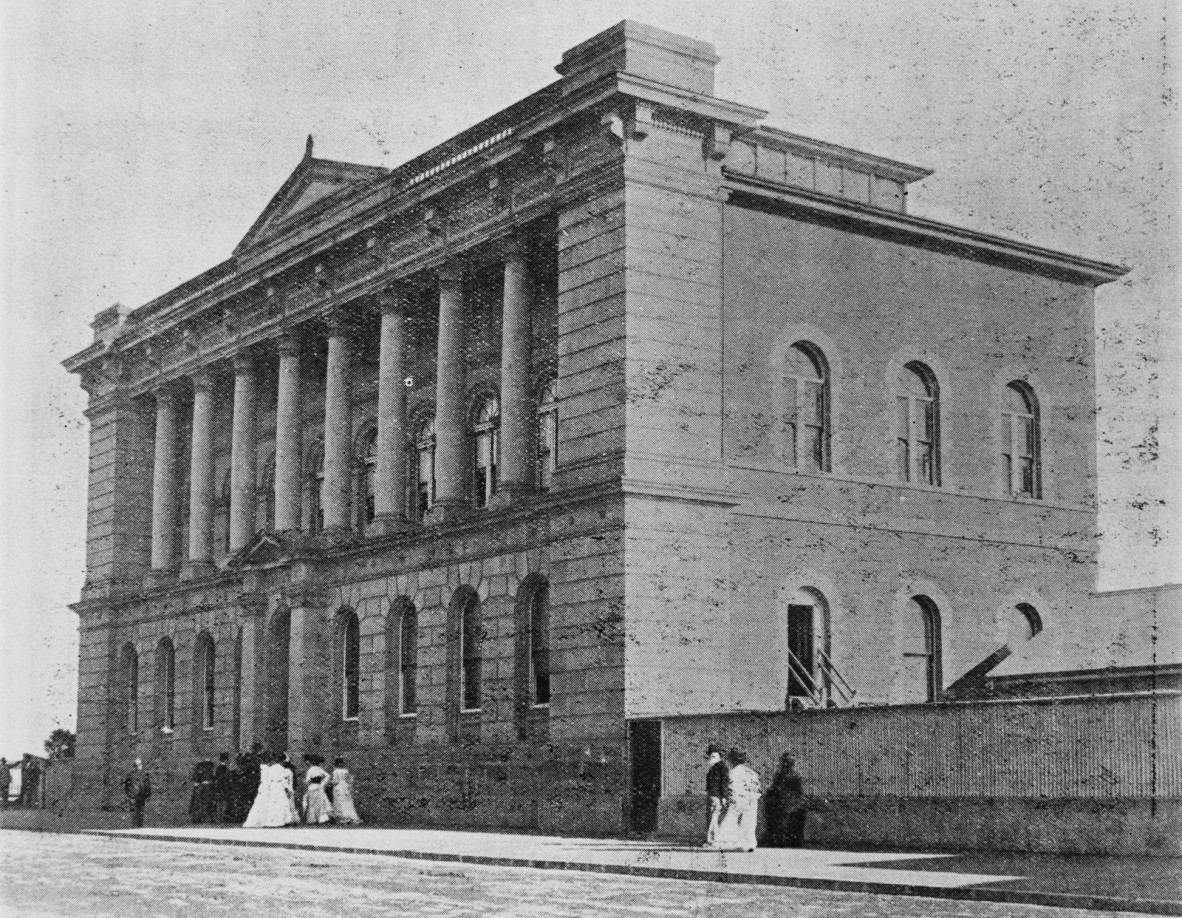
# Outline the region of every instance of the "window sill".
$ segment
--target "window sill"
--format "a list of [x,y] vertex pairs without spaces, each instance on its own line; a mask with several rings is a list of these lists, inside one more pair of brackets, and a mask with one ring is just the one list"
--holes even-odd
[[402,713],[398,715],[400,720],[408,720],[417,719],[417,712],[409,712],[407,713]]
[[360,720],[359,716],[354,715],[356,716],[342,717],[341,722],[348,724],[358,724]]
[[543,711],[548,712],[550,708],[550,701],[545,703],[531,703],[530,709],[536,711]]
[[473,715],[482,713],[482,708],[460,708],[460,715]]
[[159,733],[167,735],[171,735],[174,733],[174,729],[170,727],[164,727],[159,728]]

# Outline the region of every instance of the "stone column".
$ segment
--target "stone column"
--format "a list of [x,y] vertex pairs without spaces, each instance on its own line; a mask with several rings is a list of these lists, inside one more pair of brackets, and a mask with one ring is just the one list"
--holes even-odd
[[215,497],[213,442],[214,429],[213,378],[208,370],[201,370],[192,377],[194,394],[191,439],[189,545],[189,556],[182,573],[183,578],[199,577],[211,571],[213,558],[212,527]]
[[351,529],[349,515],[352,478],[352,457],[351,376],[352,349],[351,330],[340,313],[330,316],[325,394],[324,437],[324,490],[323,507],[325,532],[343,533]]
[[235,372],[231,463],[230,552],[236,552],[247,544],[254,533],[255,515],[256,450],[255,444],[256,379],[254,361],[248,352],[239,352],[233,363]]
[[374,534],[385,534],[403,529],[407,526],[405,505],[406,485],[406,400],[404,352],[405,348],[405,294],[397,288],[383,293],[380,299],[381,323],[377,433],[374,482],[375,516],[371,529]]
[[526,247],[522,239],[513,239],[507,248],[504,268],[501,366],[501,420],[500,493],[500,502],[512,501],[514,495],[534,490],[535,427],[535,412],[530,389],[531,323],[533,288],[528,264]]
[[156,413],[155,445],[153,475],[151,568],[155,571],[165,571],[175,567],[176,484],[176,473],[177,461],[176,442],[177,424],[175,396],[170,389],[162,387],[155,391]]
[[333,626],[327,592],[315,584],[296,582],[285,591],[290,612],[290,629],[288,689],[288,748],[301,751],[323,749],[328,745],[329,732],[335,721],[334,714],[339,711],[340,693],[332,684],[333,668],[332,646]]
[[275,470],[275,529],[280,532],[299,530],[300,526],[302,493],[301,488],[302,439],[300,373],[300,341],[297,335],[289,333],[282,336],[279,343],[279,362],[276,427]]
[[469,504],[464,491],[464,479],[466,450],[463,396],[465,379],[462,266],[446,265],[438,270],[439,294],[439,317],[436,380],[436,500],[429,516],[429,522],[440,523],[462,515]]

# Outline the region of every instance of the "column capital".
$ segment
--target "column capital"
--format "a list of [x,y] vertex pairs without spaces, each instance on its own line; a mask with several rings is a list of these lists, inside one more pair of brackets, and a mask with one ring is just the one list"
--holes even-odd
[[390,313],[400,313],[405,311],[407,304],[407,295],[403,286],[395,284],[385,288],[378,293],[377,300],[380,312],[384,315]]
[[447,285],[458,285],[462,282],[464,271],[464,267],[462,263],[455,261],[451,261],[439,266],[436,270],[437,279],[441,287]]
[[153,396],[158,406],[174,407],[176,400],[176,392],[175,387],[169,382],[165,382],[155,387],[152,391]]
[[212,391],[214,380],[214,376],[211,370],[207,367],[202,367],[190,375],[190,381],[195,392],[208,392]]
[[243,375],[253,374],[255,367],[255,360],[252,351],[248,349],[243,349],[236,352],[232,358],[232,364],[236,376]]
[[282,357],[288,357],[299,356],[301,352],[302,338],[299,332],[293,331],[287,331],[278,336],[277,343],[278,354]]
[[329,337],[351,337],[355,331],[356,319],[352,313],[342,308],[336,308],[323,313]]
[[511,234],[500,241],[499,248],[502,258],[506,261],[523,262],[527,260],[529,252],[529,242],[527,238],[522,232],[518,231]]

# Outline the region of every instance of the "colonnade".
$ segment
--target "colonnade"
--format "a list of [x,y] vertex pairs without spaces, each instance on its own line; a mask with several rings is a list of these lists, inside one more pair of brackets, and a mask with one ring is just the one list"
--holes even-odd
[[[445,522],[472,505],[465,490],[468,449],[465,410],[465,340],[463,268],[449,263],[437,270],[439,327],[436,360],[436,497],[428,522]],[[505,246],[501,362],[501,457],[498,489],[508,495],[532,488],[533,479],[533,407],[529,384],[533,288],[525,246],[515,239]],[[379,294],[380,326],[376,452],[374,470],[374,519],[370,532],[391,533],[409,526],[415,510],[407,505],[406,293],[395,285]],[[353,422],[351,396],[355,342],[346,308],[328,315],[324,411],[323,525],[326,533],[350,531]],[[289,330],[278,339],[274,493],[276,531],[308,529],[310,521],[301,519],[303,435],[301,401],[301,349],[298,334]],[[255,534],[256,422],[259,377],[258,362],[249,348],[233,356],[233,406],[230,467],[229,552],[239,551]],[[207,571],[213,565],[214,471],[213,378],[207,366],[191,374],[193,397],[190,465],[188,556],[183,567],[189,575]],[[155,390],[156,412],[153,478],[151,568],[165,572],[179,566],[175,548],[178,408],[174,388],[166,383]]]

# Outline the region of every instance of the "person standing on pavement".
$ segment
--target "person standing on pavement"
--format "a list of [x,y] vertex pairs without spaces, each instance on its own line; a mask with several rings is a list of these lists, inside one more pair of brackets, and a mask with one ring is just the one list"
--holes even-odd
[[10,766],[5,758],[0,757],[0,809],[6,809],[8,806],[8,802],[11,785],[11,775]]
[[745,751],[732,749],[728,756],[730,767],[724,812],[720,821],[716,837],[716,847],[723,850],[754,851],[756,847],[756,832],[758,816],[758,804],[762,789],[758,774],[746,764],[747,758]]
[[707,755],[706,788],[709,811],[704,847],[715,847],[719,822],[723,812],[729,772],[729,764],[723,754],[723,748],[714,742],[708,745]]
[[353,778],[346,765],[346,760],[342,757],[336,757],[334,761],[334,768],[331,779],[332,795],[332,808],[334,820],[339,824],[360,825],[361,821],[357,813],[353,800]]
[[330,776],[322,766],[323,759],[318,755],[309,753],[304,757],[308,767],[304,776],[305,790],[303,802],[305,822],[310,825],[317,825],[332,821],[332,806],[326,794],[327,783]]
[[781,757],[780,769],[774,777],[765,799],[765,835],[762,843],[763,847],[796,848],[802,847],[807,810],[802,778],[794,769],[795,761],[792,755],[786,752]]
[[147,801],[151,795],[151,783],[149,774],[144,770],[142,760],[136,757],[133,767],[124,778],[124,790],[130,804],[132,816],[132,823],[134,828],[139,828],[143,826],[143,812]]
[[223,822],[233,821],[233,801],[234,777],[233,770],[228,752],[221,752],[213,776],[214,818]]

